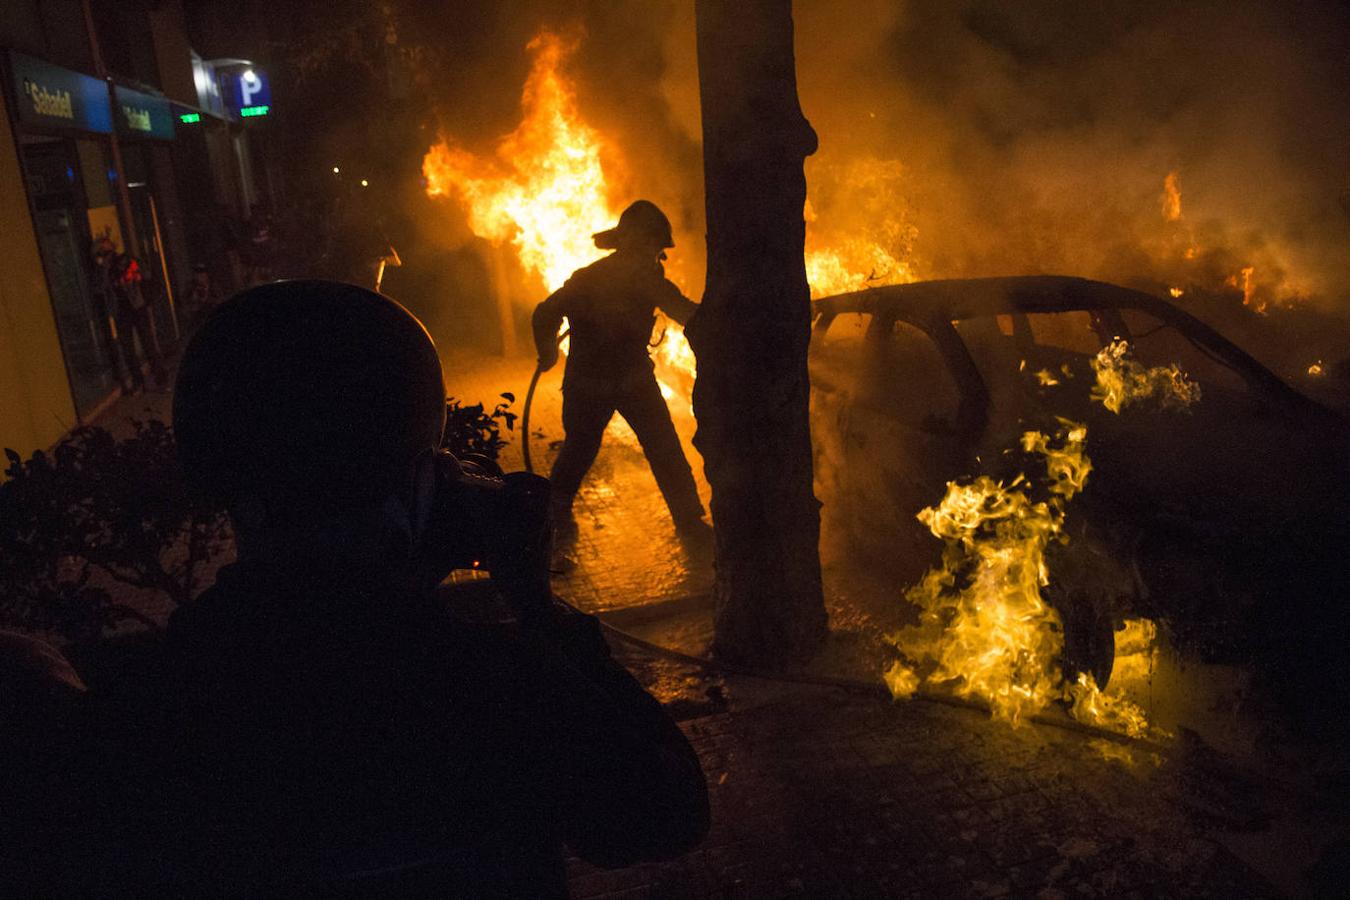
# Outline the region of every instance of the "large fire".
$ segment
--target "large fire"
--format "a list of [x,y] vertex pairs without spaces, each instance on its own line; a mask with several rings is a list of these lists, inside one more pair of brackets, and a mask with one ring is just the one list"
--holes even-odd
[[[473,232],[497,245],[512,244],[521,266],[553,291],[573,272],[599,256],[590,236],[615,222],[620,209],[611,202],[616,175],[612,168],[623,165],[616,149],[580,115],[574,86],[564,70],[578,43],[545,30],[526,46],[534,60],[522,92],[522,120],[514,131],[500,139],[491,154],[476,155],[444,135],[424,156],[423,170],[428,196],[451,198],[462,206]],[[813,297],[915,280],[904,246],[913,236],[903,233],[906,227],[890,210],[868,217],[867,233],[831,231],[827,234],[813,226],[817,217],[809,201],[804,211],[808,226],[805,260]],[[857,196],[884,206],[893,194],[897,163],[872,161],[851,166],[847,174],[848,205],[858,206]],[[657,353],[671,365],[691,370],[692,356],[679,330],[670,330],[665,350]]]
[[[534,61],[522,92],[522,118],[515,130],[500,139],[490,154],[475,154],[445,135],[424,155],[423,170],[428,196],[452,199],[462,208],[472,231],[497,246],[511,246],[522,269],[539,280],[545,290],[555,290],[574,271],[600,256],[591,235],[613,224],[621,208],[610,200],[622,161],[616,149],[582,115],[565,65],[579,44],[544,30],[526,46]],[[805,260],[813,297],[915,280],[905,253],[910,236],[904,223],[887,207],[867,219],[876,239],[845,231],[817,229],[810,201],[804,211],[808,226]],[[653,353],[663,393],[668,401],[688,397],[694,373],[694,356],[679,326],[662,319],[655,337]],[[844,205],[888,204],[898,172],[898,163],[872,161],[851,166],[842,185],[833,183],[831,197]],[[687,294],[690,288],[677,273],[670,275]]]
[[522,94],[523,117],[518,127],[500,140],[491,156],[477,156],[444,137],[426,153],[422,166],[429,196],[449,196],[462,204],[474,233],[496,244],[511,242],[524,269],[537,276],[548,290],[556,290],[572,272],[598,257],[591,235],[612,225],[618,214],[609,201],[609,181],[601,162],[602,138],[578,113],[574,88],[561,69],[577,44],[545,31],[526,45],[534,60]]
[[[607,172],[601,156],[614,168],[618,157],[579,112],[574,86],[563,69],[578,44],[546,30],[526,45],[534,60],[522,92],[522,120],[515,130],[500,140],[491,156],[474,155],[443,136],[424,156],[423,171],[429,196],[452,198],[463,207],[473,232],[497,245],[511,244],[523,269],[540,280],[545,290],[556,290],[573,272],[600,257],[591,235],[614,224],[620,211],[610,200],[614,171]],[[663,393],[668,400],[688,393],[694,370],[694,356],[679,326],[663,320],[654,352]]]

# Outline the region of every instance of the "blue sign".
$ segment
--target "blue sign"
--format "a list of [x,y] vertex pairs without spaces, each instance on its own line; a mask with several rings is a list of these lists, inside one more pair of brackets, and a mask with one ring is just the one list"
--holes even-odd
[[17,119],[26,124],[107,134],[113,131],[113,118],[106,84],[98,79],[59,67],[16,52],[9,52],[9,67],[17,102]]
[[240,69],[232,69],[221,74],[227,108],[232,114],[240,118],[264,117],[270,114],[272,101],[270,90],[270,82],[265,72],[253,67]]
[[118,85],[115,89],[116,116],[119,134],[131,137],[153,138],[172,140],[175,136],[174,117],[169,100],[165,98],[129,89]]

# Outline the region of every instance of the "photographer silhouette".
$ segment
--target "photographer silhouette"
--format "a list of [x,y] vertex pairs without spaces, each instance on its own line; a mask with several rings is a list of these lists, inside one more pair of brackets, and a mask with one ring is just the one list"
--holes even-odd
[[[174,612],[154,689],[116,716],[138,735],[155,734],[157,751],[130,737],[128,757],[147,767],[148,799],[109,796],[101,812],[119,843],[101,850],[102,877],[145,890],[216,894],[345,893],[440,896],[565,896],[562,846],[597,864],[615,866],[677,854],[695,846],[709,827],[706,788],[697,756],[657,702],[611,659],[594,620],[553,603],[547,587],[547,484],[540,479],[467,472],[439,451],[446,397],[435,347],[419,322],[400,305],[369,290],[335,282],[293,281],[252,287],[220,306],[198,331],[182,359],[174,397],[174,422],[182,464],[192,484],[226,504],[237,532],[238,558],[198,600]],[[434,587],[462,554],[481,548],[515,615],[506,623],[475,624],[457,616]]]

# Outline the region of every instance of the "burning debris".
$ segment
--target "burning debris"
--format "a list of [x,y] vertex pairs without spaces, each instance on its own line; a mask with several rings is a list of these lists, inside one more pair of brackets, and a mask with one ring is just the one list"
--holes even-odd
[[1134,403],[1153,399],[1165,408],[1179,409],[1187,407],[1200,399],[1200,386],[1185,375],[1176,364],[1146,368],[1131,357],[1128,341],[1116,340],[1101,350],[1090,363],[1097,379],[1090,396],[1112,412],[1119,414],[1123,408]]

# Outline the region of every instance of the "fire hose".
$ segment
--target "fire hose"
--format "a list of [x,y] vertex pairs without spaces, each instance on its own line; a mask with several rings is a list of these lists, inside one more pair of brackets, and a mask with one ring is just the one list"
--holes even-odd
[[[538,364],[535,368],[528,387],[521,418],[522,433],[521,442],[524,467],[527,472],[534,473],[530,449],[530,420],[533,400],[539,379],[545,370],[542,364]],[[564,330],[556,339],[558,345],[569,334],[571,330]]]
[[536,365],[527,390],[522,416],[522,449],[524,466],[527,472],[534,473],[530,450],[530,434],[529,430],[530,416],[534,394],[539,380],[544,370],[542,365]]
[[[890,690],[880,683],[842,676],[767,671],[728,664],[712,658],[689,654],[648,641],[619,628],[597,616],[603,631],[615,639],[651,656],[695,667],[711,674],[730,675],[771,682],[833,688],[878,699],[893,700]],[[1172,748],[1148,737],[1134,737],[1052,713],[1035,713],[1028,718],[1037,724],[1074,732],[1128,746],[1139,746],[1160,754],[1170,755]],[[931,703],[989,713],[989,706],[978,701],[940,692],[919,690],[909,697],[911,701]],[[578,612],[577,608],[556,595],[554,600]]]

